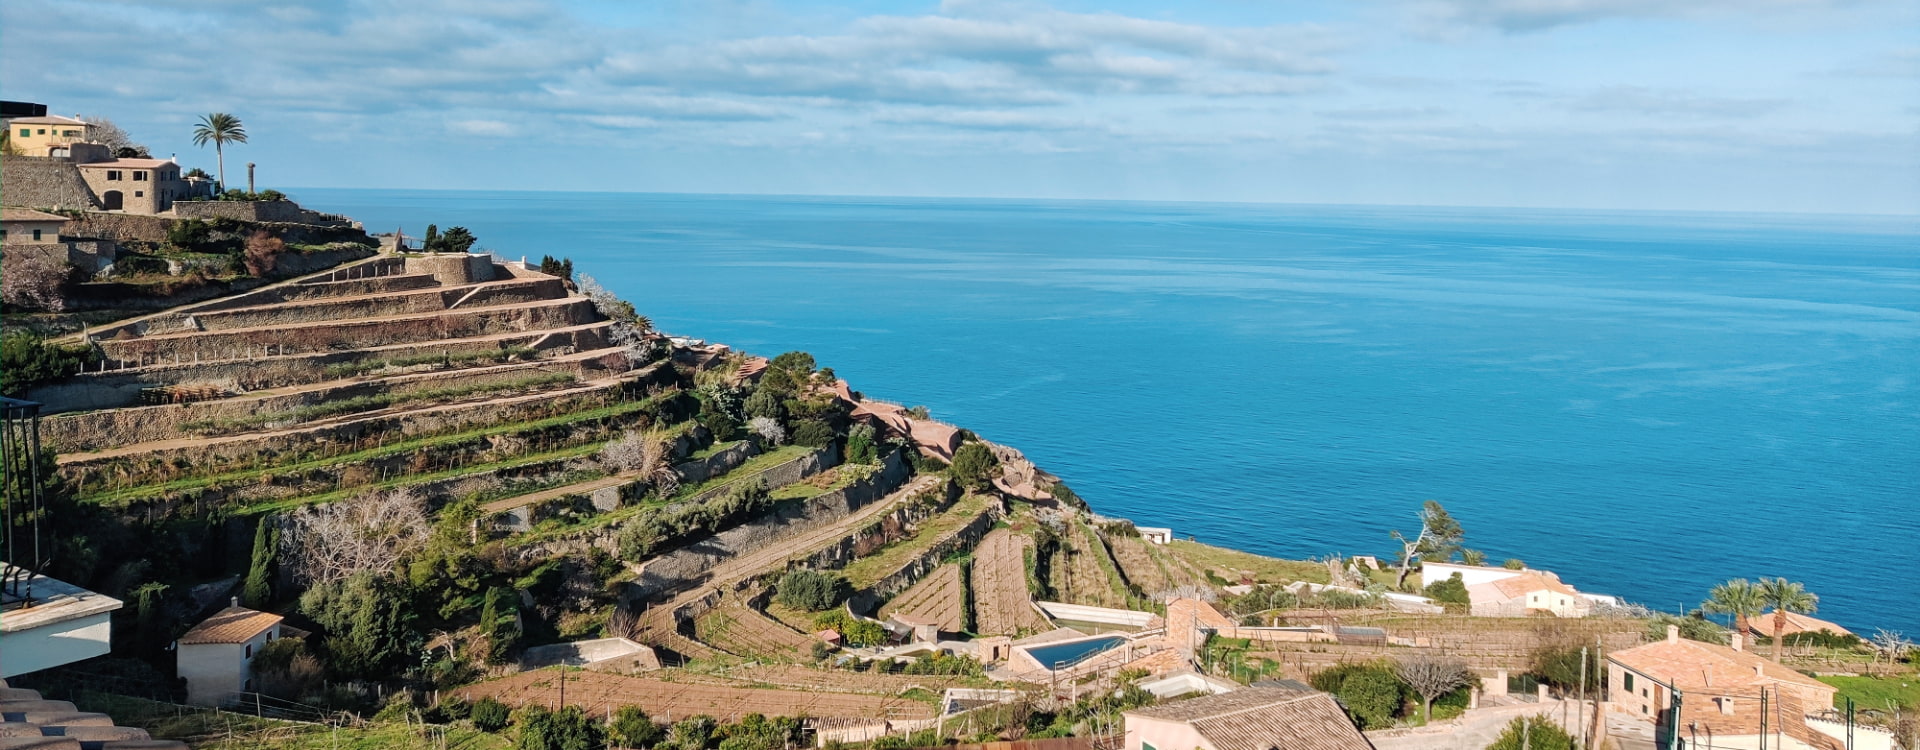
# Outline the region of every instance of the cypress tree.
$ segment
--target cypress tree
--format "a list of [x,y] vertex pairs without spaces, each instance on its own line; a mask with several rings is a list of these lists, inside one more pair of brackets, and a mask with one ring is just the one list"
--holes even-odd
[[249,607],[260,609],[270,606],[272,599],[272,579],[276,548],[279,540],[279,532],[273,525],[270,517],[261,519],[256,528],[250,566],[243,590],[243,601]]

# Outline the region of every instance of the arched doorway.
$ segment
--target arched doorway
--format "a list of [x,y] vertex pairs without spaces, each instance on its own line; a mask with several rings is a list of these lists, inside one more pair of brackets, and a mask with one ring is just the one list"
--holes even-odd
[[106,210],[121,210],[123,207],[123,195],[121,191],[113,190],[103,192],[102,196],[103,208]]

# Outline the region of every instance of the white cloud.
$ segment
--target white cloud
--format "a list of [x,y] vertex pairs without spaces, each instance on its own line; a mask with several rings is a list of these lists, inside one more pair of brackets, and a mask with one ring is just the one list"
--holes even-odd
[[1414,0],[1413,4],[1430,24],[1490,27],[1511,33],[1534,32],[1565,26],[1622,18],[1682,17],[1721,14],[1741,14],[1752,15],[1803,10],[1817,10],[1854,4],[1856,0]]
[[458,134],[489,137],[508,137],[514,135],[515,131],[510,123],[497,120],[475,119],[448,121],[447,125],[449,131]]

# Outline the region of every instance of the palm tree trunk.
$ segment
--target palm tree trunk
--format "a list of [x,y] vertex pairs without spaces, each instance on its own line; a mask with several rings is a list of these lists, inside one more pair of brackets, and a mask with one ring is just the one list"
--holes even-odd
[[219,174],[219,192],[225,192],[223,145],[216,139],[217,170]]
[[1786,611],[1784,607],[1776,606],[1773,618],[1773,658],[1776,663],[1780,662],[1782,648],[1785,638],[1784,629],[1786,622]]

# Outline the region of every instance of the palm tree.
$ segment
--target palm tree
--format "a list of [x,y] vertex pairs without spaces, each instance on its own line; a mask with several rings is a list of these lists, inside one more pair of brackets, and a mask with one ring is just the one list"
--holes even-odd
[[216,146],[220,188],[225,192],[223,146],[226,142],[247,143],[247,135],[240,119],[228,113],[217,112],[204,115],[194,130],[193,139],[195,145],[203,147],[210,141]]
[[1778,663],[1785,638],[1786,613],[1790,611],[1805,614],[1809,614],[1817,610],[1818,596],[1804,589],[1803,584],[1780,578],[1767,579],[1763,578],[1756,585],[1760,592],[1764,603],[1773,607],[1773,658]]
[[1730,614],[1734,616],[1734,624],[1744,641],[1750,642],[1751,634],[1750,618],[1757,616],[1766,604],[1759,586],[1744,579],[1733,579],[1715,586],[1710,590],[1708,599],[1702,604],[1702,610],[1708,613]]

